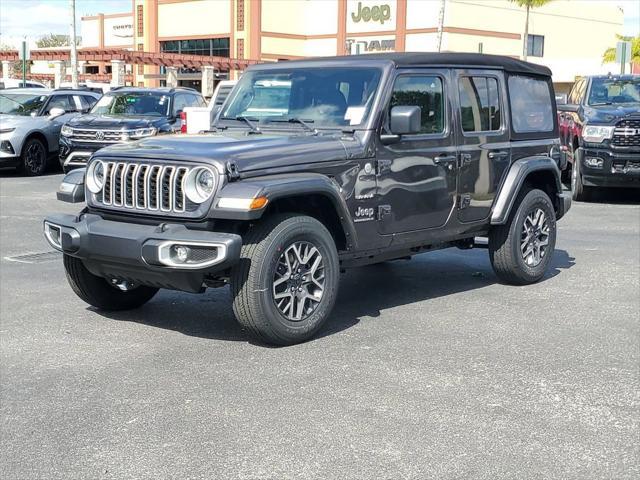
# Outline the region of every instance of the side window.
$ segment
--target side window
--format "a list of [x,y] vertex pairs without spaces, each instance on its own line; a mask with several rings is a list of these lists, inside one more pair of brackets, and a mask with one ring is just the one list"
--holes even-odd
[[206,103],[201,96],[193,94],[189,94],[188,96],[187,94],[188,100],[188,104],[185,106],[192,107],[202,107],[206,106]]
[[183,110],[184,110],[185,107],[190,106],[189,98],[190,97],[185,94],[181,93],[177,93],[174,98],[174,102],[173,111],[174,115]]
[[76,111],[76,107],[72,97],[69,95],[53,95],[46,108],[46,113],[48,113],[54,108],[59,108],[63,109],[67,112],[71,112]]
[[551,94],[551,90],[547,81],[530,77],[520,76],[509,76],[509,89],[512,123],[515,133],[547,132],[552,132],[554,128],[554,117],[552,107]]
[[497,79],[493,77],[474,76],[472,77],[463,77],[459,79],[460,111],[462,128],[464,132],[483,132],[500,130],[501,126],[501,111],[499,99],[499,92]]
[[86,95],[83,95],[79,96],[81,104],[83,109],[89,109],[93,107],[97,102],[97,98],[90,96]]
[[443,83],[440,77],[421,75],[404,75],[398,77],[395,82],[389,108],[389,113],[392,108],[396,106],[417,106],[421,107],[421,133],[425,134],[444,133],[444,119],[445,115],[443,91]]

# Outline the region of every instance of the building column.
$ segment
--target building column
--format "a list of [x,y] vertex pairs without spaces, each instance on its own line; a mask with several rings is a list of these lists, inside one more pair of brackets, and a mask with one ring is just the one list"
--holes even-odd
[[61,84],[65,79],[66,75],[66,66],[65,62],[60,60],[55,60],[57,61],[53,61],[54,71],[54,88],[60,88]]
[[13,62],[9,61],[4,60],[6,61],[2,61],[2,78],[3,80],[7,80],[11,78],[12,63]]
[[111,60],[112,72],[111,83],[110,83],[112,87],[123,86],[125,85],[125,65],[123,60]]
[[210,99],[213,95],[215,87],[215,68],[212,66],[204,66],[202,69],[202,94],[205,98]]
[[175,67],[166,67],[166,86],[170,88],[174,88],[178,86],[177,71],[179,70]]

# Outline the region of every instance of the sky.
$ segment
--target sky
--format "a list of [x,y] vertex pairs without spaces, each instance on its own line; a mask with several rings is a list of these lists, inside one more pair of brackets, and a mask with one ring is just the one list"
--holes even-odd
[[[0,44],[17,45],[25,34],[33,40],[49,32],[63,34],[68,34],[69,30],[68,0],[0,0]],[[131,10],[131,0],[76,0],[77,32],[80,33],[80,17],[89,14],[125,12]],[[624,34],[633,36],[640,35],[640,0],[607,0],[621,6],[625,12]]]

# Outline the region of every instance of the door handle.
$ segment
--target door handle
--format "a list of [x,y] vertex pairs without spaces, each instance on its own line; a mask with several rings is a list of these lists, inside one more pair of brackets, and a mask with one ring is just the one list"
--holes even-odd
[[508,156],[509,155],[508,152],[500,151],[491,151],[490,153],[489,151],[488,158],[491,159],[504,158]]
[[456,160],[456,156],[454,155],[443,155],[441,156],[437,156],[432,159],[435,164],[439,164],[452,162]]

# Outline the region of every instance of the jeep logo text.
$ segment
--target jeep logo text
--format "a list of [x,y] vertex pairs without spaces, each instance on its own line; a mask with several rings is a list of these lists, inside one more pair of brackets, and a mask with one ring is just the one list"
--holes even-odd
[[384,5],[369,7],[362,7],[362,2],[358,2],[357,13],[352,13],[351,16],[353,22],[357,23],[361,21],[365,22],[372,21],[380,22],[380,24],[384,24],[384,22],[390,19],[390,5]]

